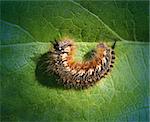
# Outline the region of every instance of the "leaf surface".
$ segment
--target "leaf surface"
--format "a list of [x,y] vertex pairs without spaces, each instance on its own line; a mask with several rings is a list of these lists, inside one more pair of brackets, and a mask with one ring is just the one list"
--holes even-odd
[[[2,2],[1,6],[2,10],[2,16],[0,37],[1,41],[1,66],[0,64],[1,72],[1,97],[2,95],[1,109],[2,121],[148,121],[148,111],[149,107],[148,98],[149,94],[148,89],[149,78],[148,80],[148,63],[149,55],[148,51],[149,46],[149,42],[140,42],[126,41],[104,23],[101,20],[78,4],[74,2]],[[68,36],[76,41],[77,47],[77,52],[76,57],[81,60],[82,60],[85,54],[96,46],[100,40],[105,41],[110,45],[114,42],[114,39],[118,40],[115,50],[116,56],[115,64],[112,72],[99,82],[97,85],[85,90],[78,91],[72,90],[65,90],[64,88],[60,88],[55,85],[56,81],[56,76],[52,76],[47,79],[40,70],[37,77],[37,68],[39,57],[51,49],[51,42],[64,36]],[[42,79],[42,83],[38,81]]]
[[85,1],[87,2],[81,1],[77,1],[78,3],[95,15],[99,18],[106,24],[114,31],[123,38],[127,40],[134,41],[138,41],[149,42],[149,9],[148,11],[149,2],[147,1],[118,1],[114,0],[116,1]]

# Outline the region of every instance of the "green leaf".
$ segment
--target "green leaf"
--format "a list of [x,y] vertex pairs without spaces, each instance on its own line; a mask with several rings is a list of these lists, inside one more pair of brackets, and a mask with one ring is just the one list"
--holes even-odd
[[85,8],[89,10],[89,11],[93,13],[97,16],[106,24],[119,35],[125,39],[127,40],[140,41],[148,42],[149,40],[149,1],[147,0],[145,1],[85,1],[76,1],[79,3]]
[[60,38],[66,36],[72,37],[76,39],[78,41],[95,42],[93,41],[106,40],[111,38],[114,39],[118,39],[118,35],[115,33],[106,28],[105,24],[99,21],[96,17],[91,15],[88,11],[84,10],[81,6],[75,3],[71,2],[59,2],[28,2],[16,2],[12,1],[14,2],[1,2],[2,20],[4,20],[20,26],[29,32],[35,39],[36,40],[40,42],[47,42],[52,41],[55,39]]
[[[1,2],[2,14],[1,29],[0,33],[1,47],[0,53],[1,57],[0,69],[1,79],[1,115],[2,121],[148,121],[149,106],[148,99],[149,94],[148,90],[149,78],[149,63],[147,59],[149,59],[149,42],[140,42],[126,41],[119,36],[97,17],[75,2]],[[58,38],[64,37],[65,36],[75,39],[77,46],[77,52],[76,57],[80,60],[82,60],[85,54],[96,46],[99,40],[106,41],[110,46],[114,41],[113,39],[119,40],[115,49],[116,57],[115,64],[112,72],[99,82],[97,85],[85,90],[77,91],[72,89],[66,90],[56,85],[56,76],[52,75],[49,78],[45,77],[38,67],[38,63],[41,56],[51,49],[51,42]]]

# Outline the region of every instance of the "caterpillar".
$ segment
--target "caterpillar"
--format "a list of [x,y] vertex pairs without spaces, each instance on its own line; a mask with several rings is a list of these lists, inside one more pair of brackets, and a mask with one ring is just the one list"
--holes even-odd
[[75,49],[76,47],[74,43],[71,39],[64,39],[66,40],[56,41],[53,44],[53,49],[49,51],[48,60],[47,72],[52,71],[57,74],[60,78],[60,79],[58,82],[64,86],[64,87],[69,88],[81,89],[88,88],[91,86],[92,86],[99,81],[109,72],[110,72],[114,62],[115,58],[115,54],[114,49],[116,41],[112,47],[110,47],[103,43],[99,43],[96,47],[97,48],[93,51],[92,58],[89,60],[80,62],[76,62],[74,59]]

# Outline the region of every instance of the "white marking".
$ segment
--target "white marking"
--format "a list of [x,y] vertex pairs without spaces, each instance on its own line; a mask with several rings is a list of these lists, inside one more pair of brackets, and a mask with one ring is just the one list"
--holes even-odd
[[98,71],[101,71],[101,65],[99,65],[96,67],[96,71],[98,68]]
[[66,59],[67,56],[69,56],[65,53],[63,54],[61,54],[62,59]]
[[106,61],[105,57],[102,59],[103,63],[103,64],[107,62]]
[[80,82],[80,80],[76,80],[76,82]]
[[53,57],[56,58],[59,56],[57,54],[53,54]]
[[75,70],[72,70],[71,73],[74,74],[78,71]]
[[63,65],[66,66],[68,65],[66,60],[65,62],[64,60]]
[[102,53],[105,55],[106,55],[106,50]]
[[85,72],[85,70],[81,70],[78,72],[79,76],[82,76]]
[[91,73],[95,70],[93,69],[89,69],[88,71],[91,76],[93,74]]
[[68,71],[72,70],[68,67],[66,67],[66,70]]

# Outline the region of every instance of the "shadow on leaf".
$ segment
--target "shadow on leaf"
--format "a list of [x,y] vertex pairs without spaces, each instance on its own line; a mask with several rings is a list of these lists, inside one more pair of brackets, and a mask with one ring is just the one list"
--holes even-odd
[[47,68],[49,65],[47,62],[47,61],[52,59],[49,58],[50,52],[46,52],[48,53],[43,54],[38,60],[35,72],[36,78],[39,82],[41,84],[44,86],[46,86],[52,88],[61,88],[63,87],[59,85],[57,80],[60,78],[52,71],[48,71],[47,73]]
[[86,61],[91,60],[93,57],[95,53],[95,50],[93,49],[89,51],[83,56],[83,60]]

